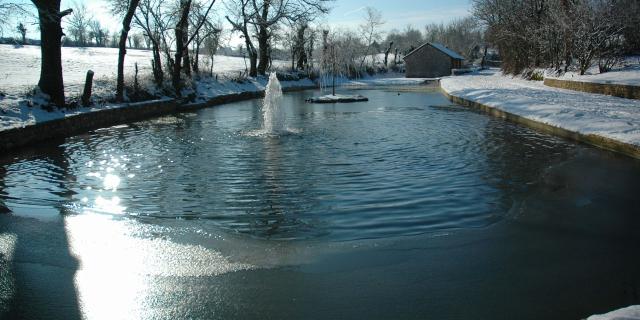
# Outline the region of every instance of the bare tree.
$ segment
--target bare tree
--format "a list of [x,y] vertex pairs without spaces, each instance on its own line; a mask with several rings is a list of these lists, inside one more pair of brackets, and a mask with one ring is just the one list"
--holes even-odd
[[142,48],[142,45],[143,39],[142,35],[138,33],[135,33],[128,37],[131,39],[132,39],[133,47],[133,48],[138,49]]
[[388,56],[393,46],[394,42],[392,41],[390,41],[388,46],[386,50],[385,49],[384,62],[384,66],[387,67],[388,65]]
[[233,31],[237,31],[241,33],[241,37],[244,39],[247,52],[249,56],[249,75],[253,77],[257,76],[257,63],[258,53],[252,41],[249,30],[251,18],[253,14],[249,5],[250,0],[234,0],[236,1],[227,3],[227,8],[232,16],[225,16],[228,22],[232,25]]
[[92,19],[89,23],[89,38],[94,40],[96,46],[102,47],[106,46],[106,44],[108,37],[108,30],[101,25],[99,21]]
[[[181,74],[183,67],[183,57],[188,50],[190,44],[196,37],[205,23],[212,8],[216,0],[211,0],[206,8],[199,21],[195,24],[191,35],[189,36],[188,26],[189,24],[189,15],[191,8],[192,0],[180,0],[179,18],[174,29],[175,33],[175,56],[172,74],[172,82],[175,93],[179,98],[181,94],[182,85],[181,80]],[[190,67],[188,64],[186,68]]]
[[306,42],[305,33],[309,26],[306,20],[302,20],[297,23],[295,28],[296,36],[293,45],[293,53],[297,58],[296,69],[303,70],[307,63],[307,58],[305,46]]
[[[474,0],[474,14],[487,27],[486,40],[492,42],[498,49],[502,58],[502,68],[504,72],[517,74],[528,68],[537,67],[552,67],[560,72],[563,63],[565,71],[576,62],[580,73],[584,73],[597,58],[602,73],[610,68],[627,44],[633,41],[631,36],[627,36],[626,32],[630,29],[628,23],[640,16],[640,6],[637,1],[609,0],[522,0],[514,1],[492,0]],[[631,12],[628,17],[622,12]]]
[[[206,50],[210,53],[213,52],[212,57],[217,50],[217,46],[219,35],[222,30],[219,23],[215,24],[204,16],[206,8],[201,3],[194,3],[190,17],[190,23],[192,27],[191,30],[195,29],[200,21],[204,21],[199,31],[195,35],[192,45],[193,58],[191,63],[191,67],[194,73],[198,74],[200,71],[200,58],[199,56],[201,47],[208,41],[209,46]],[[209,41],[211,37],[214,41]],[[215,44],[215,48],[211,47]],[[211,63],[213,63],[213,59],[211,59]]]
[[[394,48],[401,52],[405,54],[416,48],[424,42],[423,36],[421,32],[410,25],[407,25],[403,31],[400,31],[396,29],[391,30],[388,34],[386,38],[386,42],[394,42]],[[394,65],[396,60],[394,57]]]
[[16,29],[18,33],[19,33],[21,37],[21,41],[22,45],[26,45],[26,34],[27,30],[23,23],[21,22],[17,25]]
[[[204,39],[203,46],[203,50],[205,54],[209,57],[210,61],[209,60],[210,73],[211,77],[213,75],[214,59],[217,52],[219,46],[220,40],[221,28],[217,28],[220,32],[214,32]],[[195,70],[200,68],[194,68]]]
[[588,1],[580,2],[575,6],[574,17],[579,22],[574,31],[573,52],[578,63],[580,74],[584,74],[589,67],[591,67],[594,58],[600,58],[600,72],[606,72],[620,55],[623,47],[621,39],[623,28],[611,10],[608,1],[602,0]]
[[40,79],[38,85],[41,91],[48,94],[52,103],[58,106],[65,106],[65,101],[63,79],[61,57],[61,39],[63,35],[61,24],[62,18],[72,13],[71,8],[60,12],[60,0],[31,0],[38,10],[39,22],[41,37],[41,70]]
[[[165,6],[163,6],[163,0],[139,0],[137,9],[133,14],[132,23],[138,28],[142,30],[145,40],[149,42],[152,52],[153,57],[151,61],[152,71],[155,83],[160,86],[164,83],[164,75],[161,54],[163,47],[167,49],[165,38],[165,34],[169,29],[170,15],[165,13]],[[129,8],[129,0],[112,0],[112,13],[125,15]],[[117,46],[119,39],[112,39],[112,46]],[[171,64],[171,59],[167,59],[167,64]],[[165,53],[170,57],[168,48]]]
[[364,50],[359,65],[359,70],[362,70],[364,64],[367,58],[371,53],[373,48],[373,44],[379,40],[382,36],[381,27],[386,22],[382,19],[382,15],[380,11],[372,7],[365,7],[364,21],[359,27],[359,31],[361,35],[364,46]]
[[124,63],[126,51],[126,43],[132,20],[139,3],[139,0],[131,0],[129,4],[125,15],[123,19],[122,25],[123,27],[120,35],[119,44],[119,50],[117,72],[116,97],[116,101],[122,102],[124,98]]
[[74,3],[73,15],[69,18],[68,24],[69,30],[75,41],[75,45],[83,47],[87,45],[87,41],[86,39],[88,35],[89,25],[92,19],[87,12],[85,4]]
[[470,16],[464,18],[456,19],[446,24],[431,24],[426,26],[424,35],[426,42],[435,42],[440,43],[453,50],[462,54],[466,59],[473,60],[479,57],[479,49],[484,43],[484,30],[479,24],[476,18]]
[[286,20],[293,22],[303,19],[310,22],[317,18],[318,15],[327,13],[329,10],[327,5],[330,0],[251,0],[253,12],[253,19],[249,22],[255,26],[259,50],[259,62],[257,68],[257,74],[265,75],[270,59],[271,45],[270,40],[273,30],[279,22]]
[[17,1],[13,2],[15,1],[0,0],[0,36],[3,31],[3,27],[7,25],[9,21],[13,21],[10,18],[17,16],[24,16],[29,14],[26,7],[24,3]]

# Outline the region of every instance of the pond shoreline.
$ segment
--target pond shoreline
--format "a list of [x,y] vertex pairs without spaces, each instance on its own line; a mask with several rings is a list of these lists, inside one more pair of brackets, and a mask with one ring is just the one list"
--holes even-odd
[[[219,95],[209,98],[204,102],[190,103],[180,103],[175,99],[169,98],[130,103],[117,108],[107,108],[95,111],[77,114],[72,116],[45,121],[30,125],[0,131],[0,152],[11,151],[49,140],[65,138],[101,128],[129,123],[169,114],[192,111],[213,106],[234,102],[264,97],[264,90],[257,91],[244,91]],[[310,86],[306,85],[298,86],[283,87],[283,92],[288,92],[315,89],[316,85]]]
[[[169,114],[192,111],[233,102],[260,98],[264,96],[264,90],[244,91],[218,95],[210,98],[203,102],[180,103],[176,100],[171,98],[132,103],[116,108],[108,108],[38,123],[19,128],[14,128],[0,131],[0,152],[7,152],[49,140],[64,138],[101,128],[138,121]],[[502,108],[488,105],[475,99],[451,93],[455,90],[449,90],[438,80],[438,86],[445,97],[456,104],[479,110],[489,115],[511,121],[542,132],[580,142],[635,158],[640,160],[640,146],[600,135],[584,133],[536,120],[526,116],[507,111]],[[319,88],[317,85],[293,85],[283,88],[284,92],[300,91]],[[379,86],[384,87],[386,83],[376,83],[375,87]],[[391,82],[385,86],[395,84]]]
[[625,155],[640,160],[640,104],[637,100],[549,87],[540,82],[526,80],[516,77],[505,76],[494,68],[467,75],[440,79],[440,91],[452,102],[481,111],[493,116],[517,123],[536,130]]
[[615,152],[638,159],[640,159],[640,146],[635,145],[623,142],[598,135],[592,134],[583,134],[579,132],[573,131],[560,127],[529,119],[525,117],[468,99],[449,94],[445,89],[441,87],[441,91],[450,101],[463,106],[479,110],[489,115],[507,120],[533,129],[541,132],[584,143],[603,149]]

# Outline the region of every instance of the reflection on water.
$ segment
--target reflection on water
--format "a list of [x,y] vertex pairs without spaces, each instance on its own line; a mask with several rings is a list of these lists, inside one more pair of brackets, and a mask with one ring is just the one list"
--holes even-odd
[[[67,139],[62,144],[0,159],[0,211],[11,212],[0,216],[0,268],[13,262],[17,293],[2,291],[14,281],[0,270],[0,302],[19,299],[17,312],[40,319],[53,304],[57,318],[107,318],[306,318],[424,318],[427,313],[435,318],[494,318],[496,310],[504,311],[496,318],[579,318],[625,304],[640,303],[640,257],[635,253],[640,244],[637,187],[640,176],[640,162],[542,134],[450,104],[438,93],[366,91],[370,102],[345,105],[313,105],[301,103],[311,92],[284,95],[283,106],[289,128],[299,128],[280,135],[261,134],[260,101],[250,101],[104,129]],[[49,292],[64,293],[52,303]],[[50,277],[57,288],[46,287]]]
[[59,160],[50,162],[47,155],[10,162],[5,165],[4,204],[16,214],[46,215],[49,208],[64,207],[67,213],[97,213],[145,218],[199,219],[204,226],[269,239],[312,239],[347,240],[411,235],[442,230],[485,227],[505,218],[513,207],[538,183],[542,172],[550,165],[572,155],[576,145],[451,105],[438,93],[366,91],[372,102],[343,105],[313,105],[301,103],[305,93],[284,96],[282,108],[289,127],[302,128],[277,135],[259,134],[262,126],[258,102],[252,101],[201,111],[197,117],[185,114],[101,130],[66,140]]
[[[150,232],[149,228],[131,223],[124,223],[99,214],[86,213],[82,215],[72,216],[66,219],[66,225],[71,253],[82,258],[82,264],[75,276],[75,282],[82,310],[87,319],[132,319],[153,318],[153,309],[154,301],[153,290],[159,290],[153,280],[156,277],[199,277],[214,276],[234,271],[250,269],[254,267],[248,264],[230,262],[218,252],[199,245],[191,245],[176,243],[162,236],[163,228],[151,228],[157,237],[139,237],[141,233]],[[172,288],[162,288],[167,291]]]

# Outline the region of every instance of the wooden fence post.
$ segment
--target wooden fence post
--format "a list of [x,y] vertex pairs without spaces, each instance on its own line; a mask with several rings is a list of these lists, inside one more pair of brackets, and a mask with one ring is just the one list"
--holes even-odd
[[82,105],[83,106],[88,106],[90,103],[92,91],[92,82],[94,74],[95,73],[91,70],[87,71],[86,79],[83,94],[81,99]]

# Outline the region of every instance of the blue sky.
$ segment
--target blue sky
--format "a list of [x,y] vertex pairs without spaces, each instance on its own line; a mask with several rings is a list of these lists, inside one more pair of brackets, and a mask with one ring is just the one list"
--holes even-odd
[[394,0],[390,1],[356,0],[336,0],[333,4],[334,9],[327,18],[327,24],[348,27],[356,26],[362,21],[363,9],[367,6],[373,7],[381,11],[383,18],[386,22],[384,29],[389,30],[394,28],[398,29],[402,29],[409,24],[419,29],[423,29],[424,25],[435,22],[436,23],[446,22],[456,18],[462,17],[467,15],[471,7],[470,0]]
[[[382,28],[387,31],[394,29],[404,29],[407,25],[411,25],[415,28],[422,30],[426,24],[446,22],[468,15],[471,7],[471,0],[386,0],[382,1],[368,0],[337,0],[332,3],[333,8],[327,17],[321,23],[334,27],[354,28],[363,21],[363,9],[368,5],[381,11],[385,24]],[[62,0],[62,9],[73,7],[73,3],[81,3],[85,5],[90,13],[112,31],[120,30],[120,22],[109,12],[107,0]],[[29,36],[35,38],[40,37],[35,27],[30,27]],[[220,3],[216,3],[215,8],[219,8],[218,16],[223,17],[224,13],[219,11],[225,7]],[[231,43],[238,43],[242,41],[234,38]],[[14,28],[6,28],[12,30],[7,33],[12,33]]]

